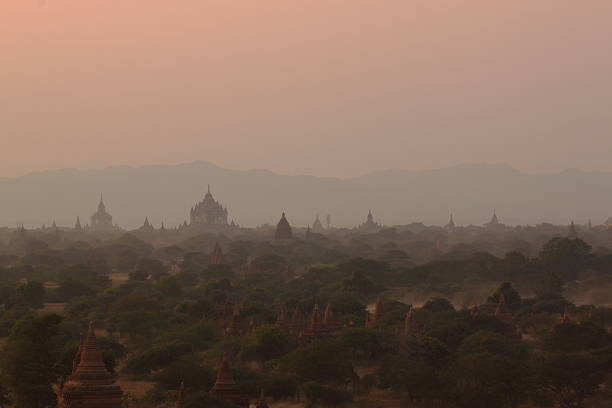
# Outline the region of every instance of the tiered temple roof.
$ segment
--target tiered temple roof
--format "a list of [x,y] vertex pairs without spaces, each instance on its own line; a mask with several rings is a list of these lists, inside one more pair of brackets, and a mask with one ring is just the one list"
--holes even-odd
[[316,304],[309,318],[308,324],[303,333],[303,336],[306,338],[311,339],[324,337],[327,333],[325,328],[323,324],[323,316],[319,307],[318,304]]
[[210,185],[203,200],[196,204],[190,211],[190,222],[192,226],[223,227],[229,227],[228,218],[228,210],[215,200],[210,191]]
[[90,226],[92,230],[109,230],[113,228],[112,216],[107,212],[103,198],[102,194],[101,194],[97,212],[91,216],[91,224]]
[[375,233],[381,230],[383,226],[380,224],[374,221],[374,218],[372,213],[370,209],[367,216],[366,221],[359,225],[356,229],[356,231],[363,233]]
[[249,400],[242,395],[238,386],[235,381],[230,367],[228,354],[226,352],[222,358],[219,367],[215,384],[211,390],[210,394],[220,399],[228,401],[240,407],[249,408]]
[[296,307],[293,312],[288,326],[289,330],[292,334],[296,335],[300,333],[303,327],[303,323],[302,314],[298,307]]
[[79,347],[73,363],[73,371],[68,380],[62,386],[59,393],[58,408],[121,408],[123,392],[119,386],[115,384],[113,378],[103,362],[101,350],[98,345],[94,330],[93,324],[90,324],[88,332]]

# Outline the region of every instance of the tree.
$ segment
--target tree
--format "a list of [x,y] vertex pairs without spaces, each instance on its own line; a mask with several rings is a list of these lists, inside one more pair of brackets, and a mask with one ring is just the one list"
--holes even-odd
[[612,361],[612,349],[608,348],[600,351],[596,351],[573,353],[548,353],[539,362],[538,367],[537,388],[535,392],[535,399],[543,405],[552,405],[564,408],[584,408],[585,399],[599,391],[600,385],[610,373]]
[[331,339],[313,343],[307,347],[298,349],[288,354],[281,359],[280,364],[281,368],[285,371],[295,373],[303,381],[315,381],[335,383],[344,383],[353,379],[355,375],[351,363],[349,351],[339,340]]
[[372,293],[376,291],[375,285],[369,279],[365,277],[363,271],[354,271],[351,278],[346,278],[343,282],[343,286],[344,290],[351,291],[358,293],[362,295],[367,295]]
[[331,406],[335,407],[342,404],[352,401],[352,396],[350,392],[336,388],[323,385],[314,381],[303,383],[301,389],[308,402],[307,407],[314,407],[319,402],[327,406]]
[[521,306],[522,299],[520,295],[514,288],[510,282],[502,282],[493,294],[488,299],[488,303],[497,304],[499,303],[501,295],[503,294],[506,305],[512,312],[516,312]]
[[164,276],[159,280],[160,291],[165,295],[169,297],[178,297],[182,294],[182,289],[180,284],[177,278],[173,276]]
[[285,354],[293,348],[293,341],[285,330],[273,325],[265,325],[255,329],[250,339],[251,345],[251,351],[257,359],[266,361],[270,359],[277,358]]
[[41,408],[54,407],[56,403],[56,396],[53,390],[52,386],[58,379],[59,348],[56,339],[59,331],[58,327],[62,318],[54,314],[40,317],[26,317],[18,321],[12,329],[8,340],[7,351],[2,362],[3,374],[14,404],[21,408]]
[[493,406],[502,408],[518,406],[522,401],[526,399],[530,388],[531,372],[528,362],[529,355],[526,348],[519,342],[498,334],[485,332],[478,332],[464,339],[447,374],[453,386],[451,394],[458,406],[468,408],[488,408]]
[[432,298],[423,305],[422,309],[431,312],[446,312],[455,310],[452,304],[448,299],[444,298]]
[[572,281],[577,279],[579,275],[589,264],[593,258],[592,247],[580,239],[558,238],[554,238],[543,246],[543,248],[539,255],[544,265],[548,271],[556,273],[563,279],[567,281]]
[[43,285],[39,282],[32,281],[18,286],[12,298],[10,298],[6,303],[8,309],[16,306],[27,306],[36,309],[42,308],[44,305],[44,301],[45,291]]

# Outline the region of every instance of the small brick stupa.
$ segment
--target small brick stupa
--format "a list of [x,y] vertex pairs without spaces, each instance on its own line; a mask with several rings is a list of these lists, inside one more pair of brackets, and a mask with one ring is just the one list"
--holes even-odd
[[210,392],[211,395],[215,397],[232,403],[239,407],[249,408],[249,403],[248,399],[244,398],[238,386],[235,381],[230,367],[227,353],[225,353],[222,358],[217,375],[216,381]]

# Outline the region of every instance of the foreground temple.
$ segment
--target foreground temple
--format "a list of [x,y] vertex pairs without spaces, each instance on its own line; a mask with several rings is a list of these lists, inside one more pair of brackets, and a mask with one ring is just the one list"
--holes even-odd
[[66,382],[61,385],[58,398],[58,408],[122,408],[122,399],[123,393],[120,387],[114,383],[114,379],[104,364],[101,352],[94,331],[94,326],[90,324],[87,335],[80,344],[73,363],[73,371]]
[[233,377],[230,366],[227,353],[225,353],[222,358],[217,375],[216,381],[210,392],[211,395],[222,400],[230,402],[239,407],[248,408],[249,406],[249,400],[243,396]]

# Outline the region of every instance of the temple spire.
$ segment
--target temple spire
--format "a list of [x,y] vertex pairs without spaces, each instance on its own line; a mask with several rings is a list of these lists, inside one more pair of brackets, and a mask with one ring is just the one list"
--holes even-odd
[[227,401],[231,402],[240,407],[248,408],[249,402],[242,395],[239,388],[234,379],[229,363],[229,357],[227,352],[225,352],[222,357],[218,371],[216,380],[214,385],[210,392],[214,396]]
[[58,408],[92,408],[96,407],[115,408],[121,408],[123,392],[120,387],[115,384],[112,376],[106,367],[102,357],[102,353],[96,338],[94,324],[90,323],[87,334],[82,340],[73,361],[73,371],[68,382],[63,385],[58,396]]
[[278,222],[275,234],[275,239],[291,239],[292,237],[292,230],[290,225],[286,218],[286,216],[284,212],[283,211],[280,221]]

